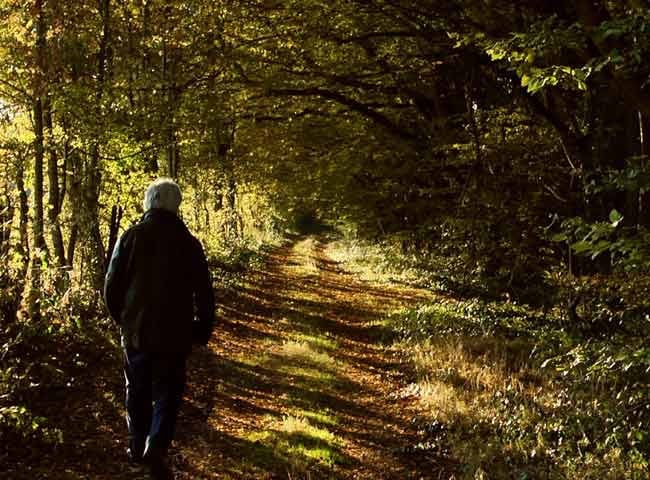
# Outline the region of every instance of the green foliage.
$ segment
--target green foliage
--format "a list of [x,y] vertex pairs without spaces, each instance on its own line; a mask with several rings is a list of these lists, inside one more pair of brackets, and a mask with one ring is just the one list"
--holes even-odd
[[[29,405],[24,399],[29,396],[28,393],[39,387],[43,380],[36,374],[33,355],[25,355],[26,350],[35,352],[39,343],[49,341],[50,333],[40,326],[13,326],[5,327],[1,333],[0,338],[2,345],[0,356],[3,366],[0,370],[0,433],[7,442],[16,439],[29,442],[40,441],[52,444],[59,444],[63,442],[63,433],[60,429],[49,426],[46,418],[31,411]],[[47,368],[47,362],[43,362],[43,367]],[[54,381],[54,374],[49,378]]]
[[5,438],[10,438],[11,433],[14,433],[21,437],[23,441],[31,441],[35,438],[51,443],[59,444],[63,443],[63,432],[58,429],[52,429],[45,427],[46,419],[42,417],[34,416],[23,406],[2,406],[0,409],[0,430]]
[[514,304],[502,302],[486,302],[478,300],[472,300],[463,302],[452,301],[443,303],[427,304],[394,315],[390,322],[394,329],[402,339],[409,341],[425,341],[434,337],[446,335],[489,336],[506,334],[511,338],[525,336],[529,336],[533,326],[540,323],[537,315],[524,307]]
[[[650,447],[645,426],[650,419],[644,392],[650,380],[647,339],[650,334],[647,299],[648,289],[642,275],[631,281],[623,275],[619,278],[593,277],[566,285],[551,275],[558,292],[570,291],[581,299],[576,310],[586,325],[574,325],[565,308],[536,309],[524,304],[483,299],[449,282],[433,281],[428,284],[439,296],[391,315],[387,322],[400,351],[405,352],[413,367],[415,385],[412,389],[430,411],[430,417],[422,423],[422,430],[430,433],[420,447],[448,453],[463,462],[463,478],[474,478],[482,472],[492,478],[511,478],[513,473],[524,478],[580,478],[643,479],[649,470]],[[388,277],[417,283],[433,276],[402,253],[351,245],[343,251],[342,242],[334,251],[335,258],[346,261],[346,267],[360,270],[372,268],[380,278]],[[611,223],[620,220],[617,214],[612,214]]]
[[[648,248],[650,234],[644,220],[639,217],[628,220],[622,212],[615,208],[609,211],[608,218],[597,221],[590,221],[582,217],[573,217],[564,220],[561,225],[561,232],[552,236],[552,241],[568,243],[576,254],[594,260],[606,253],[612,266],[630,272],[646,272],[650,266],[650,252]],[[631,158],[627,160],[630,164],[627,168],[620,170],[611,170],[604,174],[595,174],[585,187],[586,193],[593,198],[598,198],[598,195],[623,195],[636,199],[637,204],[635,209],[630,209],[631,215],[638,215],[638,205],[643,205],[646,201],[645,197],[649,185],[645,167],[638,167],[639,162],[642,166],[645,159]]]
[[[650,419],[645,394],[650,376],[650,359],[647,345],[627,337],[594,341],[571,335],[559,328],[550,328],[537,313],[516,305],[483,304],[476,301],[439,301],[395,314],[389,321],[407,350],[419,352],[440,341],[453,342],[455,337],[465,352],[484,352],[477,358],[488,365],[503,361],[506,371],[519,372],[515,383],[487,387],[478,407],[491,413],[469,424],[460,419],[448,427],[447,440],[473,472],[480,464],[499,478],[508,471],[535,476],[544,471],[553,472],[549,478],[593,478],[599,472],[607,478],[641,479],[648,472],[650,453],[647,425]],[[485,467],[484,459],[502,455],[503,459]],[[434,375],[425,362],[420,368],[422,375]],[[500,345],[492,354],[480,343]],[[534,370],[541,371],[548,380],[535,377]],[[535,396],[528,395],[529,388],[536,392]]]

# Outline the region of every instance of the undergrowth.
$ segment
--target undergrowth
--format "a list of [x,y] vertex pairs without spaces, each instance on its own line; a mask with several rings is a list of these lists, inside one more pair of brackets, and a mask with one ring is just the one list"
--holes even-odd
[[[555,299],[525,304],[480,294],[488,289],[477,285],[456,291],[452,285],[462,283],[451,269],[436,273],[433,268],[419,270],[413,259],[405,258],[396,251],[354,242],[341,241],[331,247],[331,255],[368,279],[376,281],[402,281],[427,287],[435,293],[435,299],[393,314],[387,323],[397,347],[401,350],[412,369],[412,381],[405,393],[416,396],[422,407],[421,429],[429,439],[420,444],[421,448],[438,455],[449,455],[459,461],[462,479],[650,479],[650,403],[647,398],[650,385],[650,322],[643,304],[635,300],[619,285],[607,285],[596,290],[593,279],[583,281],[593,290],[578,310],[579,322]],[[450,260],[441,258],[435,265],[449,264]]]
[[120,357],[116,329],[109,320],[97,318],[95,322],[85,322],[82,329],[77,322],[62,322],[52,319],[35,322],[17,321],[4,327],[0,333],[2,367],[0,367],[0,437],[4,446],[4,455],[21,446],[30,445],[31,452],[22,452],[30,455],[41,449],[52,449],[74,439],[67,438],[64,425],[52,423],[48,415],[53,411],[52,395],[75,395],[89,377],[101,373],[94,369],[90,374],[87,369],[101,362],[104,367],[119,367]]

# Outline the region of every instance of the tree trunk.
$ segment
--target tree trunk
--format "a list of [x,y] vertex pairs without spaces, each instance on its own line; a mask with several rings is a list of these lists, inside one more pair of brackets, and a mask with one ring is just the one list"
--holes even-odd
[[231,150],[234,143],[236,128],[234,120],[227,122],[219,120],[215,124],[214,138],[216,141],[216,150],[217,158],[220,163],[221,171],[223,182],[221,205],[225,210],[226,218],[223,227],[225,235],[228,240],[235,240],[241,237],[243,233],[243,222],[238,210],[237,199],[237,182],[233,160],[231,157]]
[[82,195],[83,169],[79,151],[66,148],[65,153],[66,158],[65,162],[70,170],[70,176],[68,182],[68,186],[71,210],[70,223],[70,231],[66,251],[67,266],[69,270],[73,269],[80,225],[83,213],[83,200]]
[[[641,171],[645,173],[648,168],[648,156],[649,150],[648,137],[650,134],[650,116],[638,111],[638,127],[639,153],[641,165]],[[650,227],[650,192],[639,192],[638,202],[639,220],[639,225],[647,228]]]
[[180,93],[175,81],[177,58],[176,52],[170,51],[166,42],[163,48],[163,56],[162,73],[163,81],[166,87],[163,91],[167,107],[166,145],[167,175],[172,178],[177,178],[179,171],[179,149],[175,121],[175,116],[177,111],[180,98]]
[[[18,253],[22,256],[23,262],[23,268],[26,269],[28,263],[27,259],[29,258],[30,254],[28,231],[28,219],[29,211],[28,200],[24,182],[24,157],[21,157],[18,161],[16,167],[15,179],[19,197],[19,242],[17,246]],[[25,272],[23,272],[23,279]]]
[[46,36],[43,9],[43,0],[35,0],[36,27],[37,35],[35,50],[36,62],[36,72],[34,80],[33,98],[34,150],[33,205],[32,230],[34,242],[34,247],[31,257],[31,279],[28,297],[28,306],[30,318],[36,322],[41,319],[40,300],[42,285],[42,277],[41,272],[42,256],[46,254],[46,246],[44,236],[43,207],[43,170],[44,150],[43,127],[43,100],[45,77],[45,42]]
[[158,153],[157,149],[148,151],[145,155],[145,171],[148,173],[154,173],[158,172],[159,168],[158,163]]
[[[87,159],[82,190],[83,212],[82,221],[78,223],[83,245],[83,249],[86,277],[96,290],[101,290],[103,285],[105,255],[100,231],[99,210],[99,201],[101,184],[100,137],[103,127],[101,122],[94,137],[91,141],[90,150]],[[103,102],[105,83],[110,72],[109,65],[111,57],[110,48],[110,0],[100,0],[100,13],[102,20],[102,36],[100,40],[97,68],[97,84],[95,96],[97,108],[97,118],[101,121],[105,116]]]
[[109,228],[109,236],[107,244],[106,252],[106,256],[104,266],[104,270],[105,272],[108,268],[112,253],[118,238],[119,229],[121,221],[123,214],[123,210],[121,206],[117,206],[113,205],[111,212],[111,220]]
[[242,223],[237,206],[237,185],[235,177],[233,173],[230,171],[226,173],[226,177],[224,197],[226,207],[227,217],[225,225],[226,236],[230,239],[236,239],[240,238],[242,231]]
[[67,266],[70,271],[73,267],[78,237],[79,227],[75,222],[71,228],[69,237],[68,241],[67,252],[68,252],[67,257]]
[[11,227],[15,208],[13,199],[7,183],[4,184],[4,203],[0,203],[0,260],[5,261],[9,251],[10,243]]
[[30,289],[28,299],[28,306],[30,318],[35,321],[41,320],[40,299],[42,287],[42,258],[46,253],[46,246],[44,236],[43,211],[43,138],[42,103],[41,98],[37,97],[34,101],[33,109],[34,115],[34,131],[35,135],[34,144],[34,162],[32,231],[34,247],[31,253],[30,271],[31,275]]
[[174,123],[173,122],[173,113],[171,116],[170,125],[168,129],[166,154],[167,160],[167,170],[169,177],[177,179],[179,167],[179,151]]
[[[27,217],[28,213],[23,178],[24,163],[25,159],[21,152],[18,148],[15,153],[12,176],[18,190],[18,209],[16,206],[16,199],[9,186],[9,182],[5,183],[5,194],[6,202],[2,209],[1,219],[2,225],[2,245],[0,245],[0,260],[8,267],[10,264],[11,244],[10,240],[13,228],[13,222],[17,208],[20,222],[20,235],[27,237]],[[0,322],[12,322],[15,318],[24,288],[26,272],[28,267],[27,254],[23,249],[22,238],[18,241],[13,250],[18,253],[21,259],[18,265],[12,262],[12,268],[0,269],[0,287],[5,292],[0,303]],[[24,211],[22,208],[24,200]]]
[[99,203],[101,179],[99,145],[95,143],[91,149],[85,177],[85,182],[82,194],[83,198],[84,210],[80,227],[80,232],[83,236],[84,243],[88,278],[97,290],[101,290],[103,285],[104,267],[103,262],[105,255],[100,231],[99,210]]
[[49,187],[48,206],[48,218],[52,245],[57,262],[59,268],[63,268],[66,264],[63,238],[59,218],[62,203],[60,198],[58,161],[58,157],[53,136],[53,127],[51,107],[51,102],[48,96],[44,106],[44,122],[47,134],[47,145],[49,154],[48,163],[48,183]]

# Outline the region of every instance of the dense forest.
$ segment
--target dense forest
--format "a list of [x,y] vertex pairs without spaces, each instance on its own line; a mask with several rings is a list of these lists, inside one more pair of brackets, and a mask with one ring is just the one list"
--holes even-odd
[[[0,443],[28,443],[53,453],[68,441],[64,427],[55,427],[36,405],[48,395],[47,378],[68,377],[78,358],[46,359],[97,345],[105,355],[120,358],[114,330],[100,296],[107,262],[118,236],[142,216],[142,195],[149,182],[160,176],[175,178],[183,190],[182,218],[205,246],[218,290],[236,292],[248,271],[263,268],[270,252],[310,235],[325,244],[330,256],[356,273],[422,290],[431,296],[384,317],[381,341],[400,352],[403,370],[420,402],[422,440],[404,454],[454,458],[450,475],[412,478],[648,478],[650,467],[650,170],[650,4],[645,0],[519,0],[165,0],[0,0]],[[318,476],[323,458],[292,464],[294,478],[339,478],[336,469]],[[24,450],[2,447],[0,465],[32,460]],[[221,478],[285,478],[232,473]],[[485,380],[497,365],[501,377]],[[50,478],[96,478],[61,474]]]

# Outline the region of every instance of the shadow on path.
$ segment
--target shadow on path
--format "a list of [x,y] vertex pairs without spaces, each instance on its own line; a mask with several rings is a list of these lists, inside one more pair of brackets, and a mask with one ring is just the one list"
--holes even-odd
[[[324,245],[309,237],[270,255],[264,270],[250,272],[244,285],[220,294],[219,326],[209,349],[195,354],[190,360],[188,397],[179,422],[178,443],[180,450],[175,459],[180,478],[341,478],[404,479],[449,478],[447,459],[404,453],[419,439],[410,421],[416,415],[408,401],[396,401],[394,393],[402,387],[397,354],[379,341],[386,335],[379,321],[392,309],[422,299],[422,293],[411,289],[382,288],[360,282],[323,254]],[[286,424],[293,420],[318,432],[291,431]],[[307,349],[308,355],[301,351],[293,357],[292,348]]]

